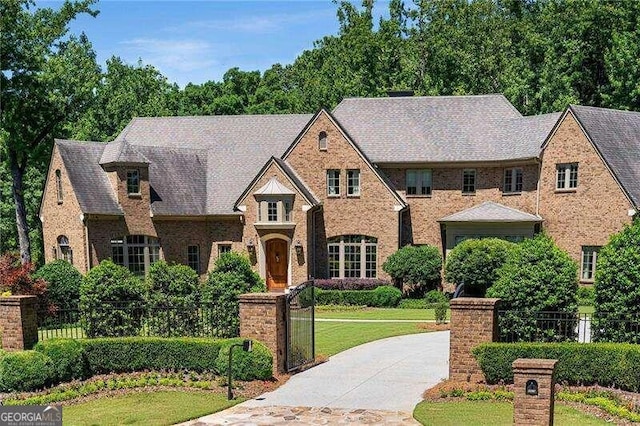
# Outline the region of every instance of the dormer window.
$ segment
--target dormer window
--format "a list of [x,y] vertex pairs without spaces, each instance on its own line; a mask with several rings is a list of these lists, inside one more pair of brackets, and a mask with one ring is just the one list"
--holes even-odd
[[127,171],[127,191],[128,195],[140,195],[140,188],[139,169],[132,169]]
[[319,133],[318,140],[318,144],[319,150],[324,151],[328,150],[327,149],[327,133],[323,131]]
[[295,192],[288,188],[278,181],[275,175],[262,187],[254,193],[257,204],[257,214],[255,226],[264,228],[283,227],[293,227],[293,205]]
[[57,199],[58,204],[62,204],[63,202],[63,191],[61,179],[61,172],[58,168],[55,172],[56,183]]

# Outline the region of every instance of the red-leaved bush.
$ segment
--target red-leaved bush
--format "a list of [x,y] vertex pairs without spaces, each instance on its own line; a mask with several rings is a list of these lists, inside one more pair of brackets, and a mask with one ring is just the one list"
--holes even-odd
[[0,256],[0,292],[10,291],[12,295],[33,295],[38,297],[39,304],[39,308],[52,312],[56,310],[55,306],[51,305],[47,299],[47,283],[43,279],[31,277],[36,268],[30,263],[22,264],[19,256],[15,253],[9,252]]

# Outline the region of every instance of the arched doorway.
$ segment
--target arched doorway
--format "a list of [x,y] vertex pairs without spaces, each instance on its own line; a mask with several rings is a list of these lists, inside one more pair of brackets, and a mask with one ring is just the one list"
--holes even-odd
[[283,290],[287,287],[288,273],[288,243],[286,240],[278,238],[274,238],[266,241],[265,245],[266,259],[266,278],[268,290]]

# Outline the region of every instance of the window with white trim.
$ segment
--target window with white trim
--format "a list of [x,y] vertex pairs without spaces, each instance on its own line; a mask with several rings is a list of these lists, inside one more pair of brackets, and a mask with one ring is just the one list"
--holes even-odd
[[347,196],[360,196],[360,169],[351,169],[347,171]]
[[140,187],[139,170],[135,169],[127,170],[127,193],[130,195],[136,195],[140,194]]
[[230,244],[218,244],[218,256],[219,258],[222,254],[229,253],[232,251],[232,245]]
[[55,172],[56,184],[57,200],[58,204],[62,204],[63,202],[63,191],[61,179],[61,172],[58,168]]
[[578,163],[572,163],[568,164],[557,164],[556,167],[557,174],[556,185],[556,190],[569,190],[577,188],[578,182]]
[[432,171],[427,169],[423,170],[406,170],[406,195],[431,195],[432,187]]
[[291,197],[280,198],[278,197],[274,198],[268,197],[270,198],[257,200],[258,204],[258,223],[290,223],[293,219],[293,210],[292,212],[293,200]]
[[319,134],[318,139],[318,144],[319,150],[327,151],[327,133],[323,131],[322,130]]
[[330,278],[377,278],[377,238],[360,235],[343,235],[328,239],[328,266]]
[[522,192],[523,184],[523,172],[521,168],[510,168],[504,170],[503,193],[518,193]]
[[593,281],[595,276],[596,265],[598,253],[601,247],[599,246],[582,246],[581,276],[581,281]]
[[64,235],[60,235],[57,239],[57,246],[54,254],[54,258],[60,260],[64,260],[72,264],[73,264],[73,254],[72,250],[70,246],[68,237]]
[[327,171],[327,196],[340,196],[340,170],[331,169]]
[[193,269],[196,273],[200,274],[200,250],[198,245],[189,245],[187,248],[187,265]]
[[476,169],[463,169],[463,181],[462,192],[466,194],[472,194],[476,192]]
[[160,259],[160,247],[159,240],[154,237],[142,235],[130,235],[123,238],[116,238],[111,240],[112,256],[112,261],[127,268],[136,275],[143,276],[148,272],[150,265]]

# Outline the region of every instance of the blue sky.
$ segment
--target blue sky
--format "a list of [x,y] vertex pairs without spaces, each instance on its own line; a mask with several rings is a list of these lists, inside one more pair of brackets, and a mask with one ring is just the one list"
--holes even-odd
[[[71,25],[71,32],[78,33],[84,30],[96,51],[99,63],[104,67],[105,61],[112,56],[120,56],[126,63],[135,64],[139,58],[146,64],[153,64],[171,81],[183,87],[187,82],[200,83],[210,80],[220,81],[225,71],[236,66],[243,70],[266,70],[274,63],[289,64],[302,52],[313,47],[313,42],[327,35],[337,34],[338,28],[336,13],[337,6],[329,0],[267,1],[126,1],[103,0],[93,6],[101,12],[96,18],[81,14]],[[46,0],[36,3],[44,7],[58,8],[61,2]]]

